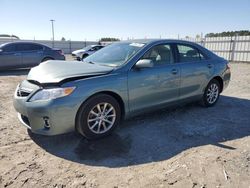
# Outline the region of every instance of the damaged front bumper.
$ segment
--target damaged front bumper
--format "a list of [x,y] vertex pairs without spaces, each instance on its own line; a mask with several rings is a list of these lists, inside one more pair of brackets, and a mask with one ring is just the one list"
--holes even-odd
[[34,91],[29,94],[25,94],[28,96],[20,96],[20,86],[18,86],[15,93],[13,103],[15,108],[18,113],[18,118],[21,122],[24,125],[34,133],[45,135],[55,135],[70,132],[75,129],[75,117],[77,113],[77,108],[71,100],[66,100],[63,98],[51,100],[43,101],[39,101],[29,102],[29,99],[35,91]]

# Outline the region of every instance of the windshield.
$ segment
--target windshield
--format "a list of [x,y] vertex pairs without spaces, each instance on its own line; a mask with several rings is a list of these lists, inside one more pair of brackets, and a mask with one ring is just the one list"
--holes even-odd
[[109,66],[118,66],[123,64],[124,63],[131,57],[141,49],[144,45],[143,43],[114,43],[110,45],[105,47],[91,55],[84,59],[84,62],[88,62],[106,65]]
[[83,48],[82,49],[82,50],[86,50],[87,51],[93,47],[91,46],[87,46]]

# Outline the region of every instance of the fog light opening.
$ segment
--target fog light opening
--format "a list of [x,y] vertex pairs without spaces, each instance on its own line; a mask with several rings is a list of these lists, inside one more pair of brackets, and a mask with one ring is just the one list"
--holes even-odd
[[43,117],[44,123],[44,128],[46,129],[50,129],[49,117]]

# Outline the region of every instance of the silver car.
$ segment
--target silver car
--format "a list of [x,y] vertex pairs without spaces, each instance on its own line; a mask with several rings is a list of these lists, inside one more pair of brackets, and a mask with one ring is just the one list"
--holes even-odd
[[0,70],[12,69],[19,68],[26,68],[33,67],[38,65],[42,62],[49,60],[65,60],[65,56],[63,54],[62,50],[57,49],[53,49],[47,46],[38,43],[30,42],[14,42],[10,43],[7,43],[0,45]]
[[230,68],[228,62],[198,44],[177,40],[134,40],[114,43],[102,49],[90,56],[84,59],[84,62],[54,61],[44,63],[32,69],[28,75],[27,79],[20,83],[15,91],[14,106],[18,114],[20,121],[34,133],[46,135],[53,135],[60,134],[76,130],[84,136],[90,139],[98,138],[110,134],[120,122],[122,120],[138,114],[181,103],[195,101],[199,101],[206,107],[210,107],[215,105],[219,98],[220,93],[228,86],[230,79]]
[[73,51],[72,54],[72,56],[76,59],[80,61],[81,60],[82,60],[88,56],[94,53],[104,47],[105,46],[99,45],[89,45],[91,46],[87,46],[81,49]]

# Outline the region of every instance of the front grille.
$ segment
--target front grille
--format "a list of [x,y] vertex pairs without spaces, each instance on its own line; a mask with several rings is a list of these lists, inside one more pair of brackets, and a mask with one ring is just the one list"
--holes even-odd
[[32,91],[30,89],[28,92],[28,89],[24,89],[19,87],[16,92],[18,92],[15,94],[19,97],[26,97],[30,95]]
[[29,96],[30,93],[25,91],[23,91],[19,89],[18,91],[17,89],[17,96],[21,97],[25,97]]

